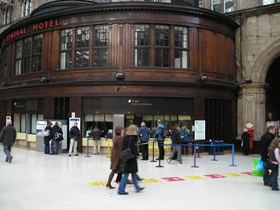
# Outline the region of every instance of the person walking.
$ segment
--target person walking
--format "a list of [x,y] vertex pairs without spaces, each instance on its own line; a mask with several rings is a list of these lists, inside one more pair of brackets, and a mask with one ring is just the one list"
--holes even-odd
[[245,127],[241,136],[242,143],[242,147],[244,155],[248,155],[249,153],[249,149],[250,151],[249,146],[249,142],[250,134],[248,133],[248,129],[246,128]]
[[269,183],[271,186],[273,191],[279,191],[278,184],[279,162],[280,164],[280,141],[278,138],[274,138],[274,139],[269,146],[268,151],[269,155],[269,159],[267,163],[267,168],[272,171],[271,172],[269,176]]
[[101,154],[100,150],[101,144],[101,130],[96,126],[98,125],[96,125],[93,130],[92,132],[94,143],[94,153],[95,155],[100,154]]
[[123,139],[124,131],[122,127],[118,126],[115,129],[115,135],[113,138],[113,144],[111,152],[111,167],[110,165],[111,172],[109,175],[108,180],[106,186],[106,188],[112,189],[116,188],[111,185],[111,183],[113,178],[116,173],[118,173],[122,172],[121,169],[122,160],[121,159],[121,153],[123,145]]
[[275,137],[276,129],[274,126],[269,126],[265,134],[261,136],[260,141],[260,153],[261,159],[263,162],[264,173],[263,174],[263,181],[265,186],[270,186],[269,179],[269,172],[267,167],[268,155],[268,148],[272,141]]
[[124,138],[123,145],[123,150],[130,148],[131,152],[134,156],[134,157],[125,161],[124,168],[124,173],[121,180],[118,190],[118,194],[121,195],[126,195],[128,194],[125,190],[129,174],[131,174],[133,183],[136,189],[136,192],[140,192],[145,188],[139,186],[136,173],[138,172],[137,155],[137,128],[135,125],[131,125],[127,128],[126,135]]
[[7,124],[1,131],[0,138],[0,142],[4,143],[3,144],[4,150],[4,152],[6,156],[6,162],[11,163],[13,156],[11,154],[12,147],[16,140],[16,130],[12,124],[12,122],[11,120],[7,120]]
[[44,148],[44,152],[45,154],[49,154],[50,152],[50,147],[49,145],[50,141],[53,137],[52,127],[52,123],[53,122],[49,121],[48,120],[46,128],[44,130],[44,143],[45,147]]
[[145,122],[143,122],[141,123],[141,127],[138,131],[138,135],[140,140],[140,144],[142,156],[142,160],[148,160],[149,158],[149,153],[148,149],[149,145],[147,144],[149,144],[150,130],[145,124]]
[[78,129],[78,124],[76,121],[70,130],[69,133],[70,140],[69,153],[68,155],[71,156],[73,150],[73,154],[76,156],[78,156],[77,150],[77,146],[79,139],[80,141],[81,133],[79,127]]
[[172,129],[171,139],[172,141],[172,152],[171,156],[167,159],[168,163],[171,163],[171,161],[177,152],[177,161],[181,164],[182,164],[181,149],[181,143],[180,126],[176,124],[175,124]]
[[165,140],[164,133],[164,125],[159,119],[157,122],[156,132],[155,130],[155,135],[154,137],[158,144],[159,154],[158,160],[163,160],[164,158],[165,153],[164,148],[164,138]]

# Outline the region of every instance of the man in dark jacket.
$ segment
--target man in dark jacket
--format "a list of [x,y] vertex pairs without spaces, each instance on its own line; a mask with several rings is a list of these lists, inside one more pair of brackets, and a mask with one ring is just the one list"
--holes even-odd
[[58,122],[55,122],[55,124],[51,130],[52,135],[54,142],[53,140],[54,146],[54,151],[52,152],[49,153],[51,154],[55,154],[57,155],[59,151],[59,142],[63,140],[63,132]]
[[168,163],[171,163],[171,161],[176,153],[177,153],[177,161],[181,164],[182,164],[181,149],[181,137],[179,129],[180,130],[179,124],[178,126],[176,123],[172,129],[171,139],[172,141],[172,152],[171,156],[167,159]]
[[53,135],[52,128],[52,123],[53,122],[49,121],[48,120],[46,128],[44,130],[44,142],[45,146],[44,151],[45,154],[49,154],[50,146],[49,148],[49,143],[52,138],[53,138],[52,133]]
[[4,147],[4,152],[6,155],[6,162],[11,162],[13,158],[13,156],[11,156],[11,149],[16,140],[16,130],[13,126],[12,123],[13,122],[9,120],[8,119],[7,124],[2,130],[0,136],[0,142],[2,142]]
[[74,150],[73,152],[75,156],[78,156],[77,151],[77,145],[81,135],[80,132],[79,127],[78,129],[78,124],[76,121],[70,130],[69,133],[70,141],[69,152],[69,156],[71,156],[72,150]]
[[268,155],[268,148],[270,144],[274,138],[275,137],[276,129],[274,126],[270,126],[267,128],[267,132],[262,136],[261,135],[260,144],[260,152],[261,158],[264,164],[263,165],[264,170],[263,177],[264,185],[268,185],[269,187],[269,172],[267,167]]

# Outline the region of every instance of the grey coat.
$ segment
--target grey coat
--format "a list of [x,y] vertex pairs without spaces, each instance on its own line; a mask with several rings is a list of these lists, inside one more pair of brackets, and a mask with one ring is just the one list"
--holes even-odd
[[8,146],[12,146],[16,140],[16,130],[12,125],[8,125],[4,127],[3,128],[0,135],[0,142],[4,143],[3,144],[3,145]]

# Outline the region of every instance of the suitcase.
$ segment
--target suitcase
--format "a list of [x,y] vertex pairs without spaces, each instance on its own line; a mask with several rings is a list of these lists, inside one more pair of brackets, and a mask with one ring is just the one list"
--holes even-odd
[[58,151],[57,145],[55,140],[51,139],[53,140],[50,140],[49,145],[49,154],[52,155],[57,155],[58,154],[57,150]]

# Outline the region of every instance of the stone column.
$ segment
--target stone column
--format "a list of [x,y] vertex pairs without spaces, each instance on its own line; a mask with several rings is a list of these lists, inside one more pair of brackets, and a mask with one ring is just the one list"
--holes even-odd
[[254,84],[244,84],[240,85],[241,87],[238,100],[238,136],[240,137],[244,127],[247,122],[249,122],[253,124],[254,132],[254,139],[255,141],[259,141],[262,134],[266,131],[265,110],[265,99],[266,93],[265,95],[264,85],[258,84],[252,83]]

